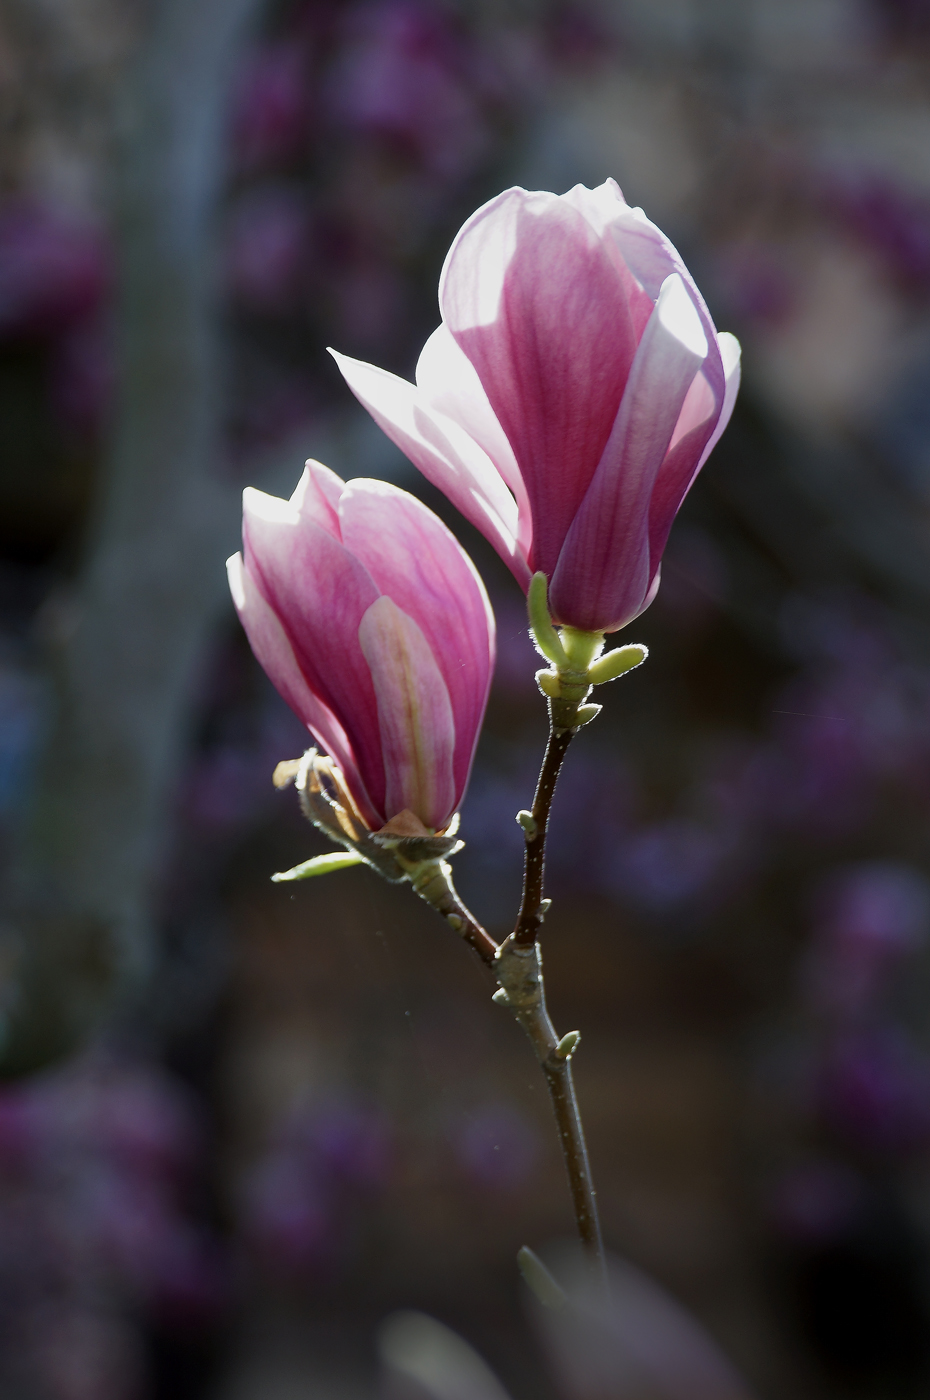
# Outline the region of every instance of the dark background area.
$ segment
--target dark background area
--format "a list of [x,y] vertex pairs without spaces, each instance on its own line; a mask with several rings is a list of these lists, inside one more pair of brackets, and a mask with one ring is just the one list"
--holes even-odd
[[679,246],[718,323],[744,343],[744,383],[733,420],[674,526],[657,603],[628,632],[651,647],[648,664],[605,692],[605,713],[575,741],[556,799],[544,950],[555,1023],[583,1030],[577,1077],[608,1241],[693,1312],[764,1400],[915,1396],[927,1390],[930,1210],[930,559],[930,8],[921,0],[507,0],[305,0],[4,0],[0,15],[0,837],[7,882],[0,1004],[0,1387],[11,1400],[340,1400],[376,1393],[375,1329],[396,1308],[424,1308],[477,1345],[517,1400],[559,1394],[521,1312],[516,1249],[571,1233],[569,1206],[541,1080],[518,1030],[491,1002],[488,978],[425,905],[358,869],[294,888],[267,878],[322,848],[270,775],[307,737],[255,664],[224,595],[223,559],[237,547],[238,493],[248,483],[287,496],[309,454],[346,476],[385,476],[422,497],[456,530],[485,576],[499,620],[499,668],[462,823],[456,882],[480,918],[503,936],[518,905],[522,839],[513,814],[529,803],[546,731],[520,592],[498,559],[374,428],[343,386],[326,345],[408,375],[437,318],[436,281],[450,239],[474,207],[511,183],[560,191],[611,176]]

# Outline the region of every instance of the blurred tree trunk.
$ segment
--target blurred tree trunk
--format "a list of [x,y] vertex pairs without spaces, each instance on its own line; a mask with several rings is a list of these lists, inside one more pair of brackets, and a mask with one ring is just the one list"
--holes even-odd
[[145,35],[117,98],[113,209],[119,261],[119,389],[112,437],[80,577],[66,603],[51,609],[57,707],[36,798],[18,854],[10,919],[11,970],[0,1048],[7,1073],[24,1072],[78,1044],[120,992],[139,987],[153,960],[148,902],[163,843],[166,807],[175,778],[198,654],[225,592],[224,555],[236,532],[238,504],[216,473],[220,430],[215,233],[222,185],[228,99],[236,53],[261,0],[162,0],[151,7]]

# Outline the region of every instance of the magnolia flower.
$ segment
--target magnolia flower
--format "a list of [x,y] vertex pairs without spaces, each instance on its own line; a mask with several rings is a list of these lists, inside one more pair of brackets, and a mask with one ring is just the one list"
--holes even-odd
[[535,570],[546,574],[555,620],[588,631],[616,631],[642,612],[656,595],[662,553],[676,512],[730,417],[738,385],[739,344],[731,335],[717,333],[706,307],[673,245],[639,210],[628,207],[614,180],[592,190],[579,185],[563,196],[512,188],[481,207],[460,230],[446,258],[439,288],[443,323],[426,343],[417,367],[415,386],[376,367],[335,354],[350,388],[387,434],[493,544],[525,589]]
[[376,831],[402,813],[411,814],[432,832],[446,829],[464,794],[487,698],[494,660],[494,623],[487,596],[472,563],[445,526],[420,501],[384,482],[360,479],[345,483],[328,468],[311,460],[289,502],[249,488],[243,498],[243,552],[227,562],[232,596],[254,653],[276,687],[337,764],[352,802],[369,830]]

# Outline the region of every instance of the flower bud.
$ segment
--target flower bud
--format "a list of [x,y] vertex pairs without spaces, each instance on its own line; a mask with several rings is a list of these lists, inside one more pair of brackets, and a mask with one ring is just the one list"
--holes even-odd
[[323,465],[310,461],[289,502],[250,488],[244,493],[243,550],[227,564],[233,600],[256,656],[273,683],[338,766],[354,816],[373,833],[406,815],[428,834],[445,830],[463,797],[486,704],[494,660],[494,622],[485,590],[470,560],[440,520],[414,497],[382,481],[359,479],[346,483]]
[[717,333],[703,300],[675,248],[641,210],[629,208],[614,180],[592,190],[580,185],[562,196],[513,188],[492,199],[468,219],[450,248],[439,285],[442,323],[421,352],[415,386],[365,363],[334,355],[351,389],[393,441],[493,544],[526,591],[535,572],[545,574],[555,621],[588,633],[615,632],[641,613],[656,596],[662,554],[677,510],[730,418],[739,380],[739,344],[731,335]]

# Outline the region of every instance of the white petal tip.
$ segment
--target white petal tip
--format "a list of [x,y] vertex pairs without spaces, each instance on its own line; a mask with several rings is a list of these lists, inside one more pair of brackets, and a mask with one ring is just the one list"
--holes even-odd
[[241,553],[237,552],[227,560],[226,565],[228,582],[235,607],[238,611],[242,611],[245,606],[244,564]]
[[661,324],[699,359],[704,359],[708,352],[708,344],[697,309],[679,274],[671,273],[662,284],[656,306],[656,310]]
[[741,348],[740,343],[735,336],[728,332],[720,332],[718,336],[718,342],[724,369],[725,376],[729,378],[740,362],[741,356]]
[[243,493],[243,515],[276,524],[296,524],[297,515],[292,503],[252,487],[247,487]]

